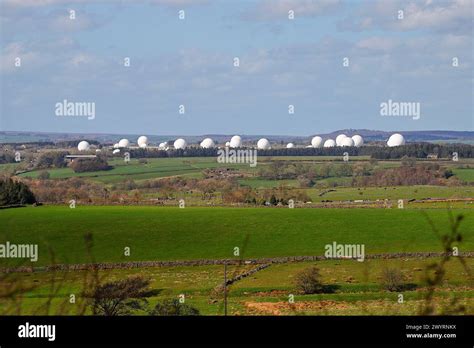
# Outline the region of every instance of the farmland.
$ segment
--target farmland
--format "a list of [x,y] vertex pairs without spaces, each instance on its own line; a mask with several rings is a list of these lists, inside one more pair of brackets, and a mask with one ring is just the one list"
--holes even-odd
[[[352,244],[364,243],[367,254],[395,252],[428,251],[442,251],[441,244],[429,226],[428,217],[442,231],[448,231],[448,214],[441,211],[427,211],[426,216],[419,210],[385,209],[316,209],[222,208],[121,207],[95,207],[79,206],[74,209],[48,206],[44,207],[2,210],[0,214],[2,220],[1,233],[3,239],[18,243],[26,241],[39,244],[40,256],[36,266],[50,264],[49,249],[54,252],[57,263],[88,263],[82,236],[92,232],[94,239],[93,253],[97,262],[109,262],[163,260],[217,259],[232,258],[234,246],[242,249],[242,258],[253,258],[308,255],[323,255],[325,245],[334,242]],[[453,214],[462,213],[465,217],[461,227],[464,237],[462,250],[474,250],[474,209],[454,210]],[[124,247],[130,247],[131,256],[124,256]]]
[[[335,156],[295,156],[265,157],[261,156],[256,169],[244,164],[220,164],[213,157],[132,159],[129,163],[117,158],[108,160],[112,170],[78,173],[69,168],[48,168],[48,179],[43,179],[44,169],[36,169],[17,174],[39,194],[46,193],[44,206],[0,210],[0,242],[39,244],[39,258],[37,262],[14,259],[0,259],[0,267],[33,266],[33,272],[14,272],[7,274],[0,289],[4,291],[12,283],[26,288],[20,299],[0,301],[0,312],[7,314],[77,314],[79,309],[66,303],[70,293],[80,294],[88,270],[46,271],[44,267],[53,265],[108,264],[112,269],[98,271],[100,282],[120,280],[136,274],[151,279],[150,288],[156,292],[147,299],[149,306],[185,294],[187,303],[204,315],[223,315],[223,292],[215,292],[225,277],[222,264],[201,264],[194,261],[217,262],[272,258],[324,255],[325,246],[334,242],[346,245],[364,245],[366,261],[330,260],[276,263],[234,283],[228,291],[228,311],[233,315],[417,315],[422,309],[427,291],[427,270],[439,257],[427,258],[419,253],[444,251],[440,237],[450,231],[449,214],[464,217],[459,230],[463,241],[453,243],[462,252],[472,252],[474,248],[474,186],[470,185],[472,160],[468,159],[461,163],[420,161],[416,165],[424,165],[445,180],[440,184],[382,185],[355,185],[355,179],[414,166],[398,160],[372,161],[366,156],[355,156],[347,163]],[[437,287],[433,299],[437,314],[443,313],[455,297],[466,313],[474,313],[474,290],[472,276],[454,257],[446,266],[446,277]],[[319,268],[325,292],[303,295],[295,286],[296,274],[312,266]],[[399,293],[388,291],[382,285],[383,272],[388,268],[400,270],[408,287],[403,290],[404,304],[397,303]],[[169,261],[174,265],[121,269],[116,265],[148,261]],[[230,265],[226,271],[229,278],[256,268],[254,264]],[[0,172],[14,172],[17,164],[0,165]],[[467,257],[464,264],[470,269],[474,264],[473,257]],[[89,250],[84,238],[90,234],[93,241]],[[296,199],[296,207],[289,210],[288,199]],[[394,258],[372,258],[376,253]],[[397,208],[398,200],[403,200],[403,209]],[[194,265],[182,265],[181,261],[191,261]],[[184,199],[184,209],[179,208],[180,199]],[[75,201],[74,209],[69,204],[73,197]],[[295,303],[287,302],[291,294]],[[55,283],[58,289],[50,295]],[[397,253],[413,253],[402,257]]]
[[[431,262],[439,260],[399,259],[395,260],[368,260],[362,264],[356,261],[330,260],[313,263],[276,264],[234,284],[229,290],[229,315],[278,315],[282,314],[295,315],[311,314],[316,315],[413,315],[418,313],[423,305],[426,288],[423,269]],[[98,275],[102,282],[116,280],[139,274],[152,280],[150,287],[157,292],[148,299],[150,306],[165,299],[185,295],[186,303],[195,307],[204,315],[223,315],[223,298],[215,294],[214,289],[223,282],[224,271],[222,266],[200,266],[198,267],[166,267],[100,271]],[[50,284],[53,279],[63,282],[62,286],[51,300],[51,305],[48,309],[48,314],[75,314],[78,307],[67,302],[70,294],[80,294],[84,278],[88,275],[84,271],[60,273],[15,273],[16,281],[31,289],[16,303],[3,302],[4,306],[0,308],[8,314],[45,314],[45,309],[39,306],[49,298]],[[465,270],[460,263],[455,260],[448,264],[446,282],[436,290],[434,302],[439,311],[448,307],[450,299],[457,298],[472,314],[474,303],[474,293],[472,281],[467,281]],[[315,264],[321,271],[322,281],[334,290],[327,293],[312,295],[299,294],[295,288],[294,281],[296,273]],[[402,271],[410,285],[410,289],[403,291],[404,304],[397,303],[399,293],[387,292],[380,286],[381,273],[384,268],[396,268]],[[238,274],[247,270],[250,266],[229,266],[228,274]],[[294,295],[294,305],[288,304],[289,295]],[[474,264],[473,259],[467,259],[468,266],[472,268]]]
[[[105,183],[115,183],[125,179],[144,180],[154,178],[159,178],[182,175],[189,175],[194,174],[198,176],[205,168],[216,168],[224,166],[217,162],[215,157],[180,157],[178,158],[151,158],[146,160],[146,163],[140,163],[138,159],[132,159],[128,162],[124,162],[122,158],[113,158],[109,160],[109,164],[114,168],[108,171],[102,171],[82,173],[76,173],[70,168],[57,168],[48,170],[51,179],[63,179],[73,177],[81,177]],[[258,166],[265,166],[274,162],[297,163],[308,163],[320,166],[329,163],[342,164],[344,163],[341,157],[329,156],[295,156],[265,157],[263,156],[258,158]],[[466,159],[458,164],[449,161],[439,162],[453,169],[454,174],[464,181],[469,182],[474,181],[474,169],[465,168],[461,167],[464,165],[474,164],[473,159]],[[224,167],[234,168],[245,173],[255,173],[255,169],[246,164],[225,164]],[[400,161],[379,161],[374,168],[391,168],[400,166]],[[364,163],[368,163],[370,159],[366,156],[352,156],[349,164]],[[38,169],[19,174],[20,177],[31,178],[37,178],[42,170]],[[0,165],[0,172],[13,170],[16,164],[9,164],[7,165]],[[274,185],[279,185],[278,180]],[[428,163],[428,161],[421,161]]]

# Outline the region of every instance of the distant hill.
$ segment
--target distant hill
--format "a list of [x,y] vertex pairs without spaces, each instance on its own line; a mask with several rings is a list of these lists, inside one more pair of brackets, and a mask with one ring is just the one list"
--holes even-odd
[[[324,138],[334,138],[339,134],[343,133],[349,136],[357,134],[362,135],[366,141],[386,141],[391,134],[396,133],[402,133],[408,142],[434,142],[463,143],[474,144],[474,131],[445,131],[441,130],[419,131],[386,131],[363,129],[342,129],[330,133],[322,134],[312,134],[301,136],[277,135],[251,135],[241,134],[243,141],[255,141],[263,137],[265,137],[273,142],[286,142],[307,143],[312,136],[318,135]],[[9,131],[0,132],[0,143],[18,143],[72,141],[85,139],[97,141],[103,143],[113,143],[117,142],[122,138],[128,138],[131,142],[135,142],[138,137],[143,134],[112,134],[90,133],[59,133],[37,132]],[[220,144],[222,144],[229,140],[234,134],[204,134],[202,135],[189,136],[175,135],[147,135],[150,142],[154,144],[165,141],[172,141],[179,137],[184,137],[190,143],[195,143],[199,142],[206,137],[210,137]]]
[[445,131],[441,130],[425,131],[393,131],[389,132],[385,131],[362,129],[343,129],[324,135],[330,137],[334,137],[342,133],[349,135],[359,134],[367,140],[378,141],[382,141],[388,139],[392,133],[401,133],[407,141],[413,142],[418,141],[436,142],[440,141],[451,142],[465,142],[470,143],[474,142],[474,131]]

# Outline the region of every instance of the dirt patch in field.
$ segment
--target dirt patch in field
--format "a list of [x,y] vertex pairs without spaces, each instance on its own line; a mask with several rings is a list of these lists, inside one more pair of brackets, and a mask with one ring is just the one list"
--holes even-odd
[[349,304],[345,302],[339,302],[327,300],[321,301],[306,301],[294,303],[292,304],[288,302],[245,302],[245,306],[249,311],[250,313],[260,315],[282,315],[289,314],[293,312],[300,313],[307,311],[313,311],[318,310],[323,311],[327,309],[338,310],[343,310],[348,308]]
[[272,290],[270,291],[263,291],[257,292],[254,294],[252,294],[252,295],[260,297],[265,297],[272,296],[276,297],[281,296],[286,296],[288,295],[288,291],[286,290]]
[[[355,302],[326,300],[318,301],[304,301],[291,304],[285,301],[275,302],[257,302],[253,301],[243,302],[248,315],[271,315],[275,316],[282,315],[303,315],[307,314],[316,315],[413,315],[418,314],[421,309],[426,303],[422,300],[409,300],[409,307],[387,299],[377,299],[379,300],[356,301]],[[433,301],[435,309],[435,313],[440,314],[445,313],[447,309],[453,309],[452,305],[449,298],[445,298],[435,297]],[[472,301],[466,298],[461,298],[460,306],[466,308],[456,314],[473,313]]]

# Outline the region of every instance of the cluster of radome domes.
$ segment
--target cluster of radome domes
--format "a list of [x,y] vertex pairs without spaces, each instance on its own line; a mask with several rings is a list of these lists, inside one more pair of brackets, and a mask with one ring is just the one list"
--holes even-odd
[[[356,135],[349,137],[344,134],[339,134],[335,140],[331,139],[326,139],[323,143],[323,138],[319,136],[314,136],[311,140],[311,144],[305,147],[319,148],[323,147],[328,148],[337,146],[342,147],[359,147],[364,144],[364,140],[362,136]],[[400,134],[396,133],[391,135],[387,142],[387,146],[391,147],[400,146],[405,144],[405,138]],[[229,141],[225,143],[225,147],[236,148],[242,147],[242,138],[238,135],[234,135]],[[114,150],[113,153],[119,153],[121,148],[128,148],[130,145],[130,141],[124,137],[123,139],[113,145]],[[271,149],[271,145],[268,139],[262,138],[257,141],[257,148],[261,150]],[[214,140],[210,138],[206,138],[199,143],[202,148],[212,148],[216,147]],[[185,149],[188,145],[185,139],[179,138],[175,140],[173,145],[175,149]],[[137,140],[138,147],[145,148],[148,146],[148,138],[142,134]],[[80,141],[77,147],[79,151],[90,151],[90,144],[86,141]],[[167,142],[161,142],[158,147],[161,150],[168,150],[169,148]],[[290,142],[286,146],[286,148],[295,148],[295,144]]]
[[349,137],[344,134],[341,134],[337,136],[335,140],[331,139],[326,139],[323,144],[323,140],[322,137],[318,136],[313,137],[311,141],[311,146],[309,147],[318,148],[324,147],[326,148],[338,146],[343,147],[358,147],[363,145],[364,143],[362,136],[356,135]]

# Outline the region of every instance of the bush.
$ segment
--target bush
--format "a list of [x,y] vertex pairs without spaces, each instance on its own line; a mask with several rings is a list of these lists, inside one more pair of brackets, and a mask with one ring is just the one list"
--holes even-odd
[[195,316],[200,314],[198,309],[183,303],[180,303],[178,299],[166,299],[162,303],[158,303],[155,307],[150,313],[151,315],[162,316]]
[[112,169],[112,166],[109,166],[106,160],[98,157],[97,158],[89,159],[77,158],[79,159],[74,159],[70,166],[73,170],[73,171],[77,173],[97,171],[101,171],[108,170]]
[[50,178],[50,173],[47,171],[41,171],[38,175],[38,179],[42,180],[46,180]]
[[386,268],[382,270],[382,285],[384,289],[390,291],[394,292],[401,291],[404,287],[404,278],[400,270],[391,268]]
[[28,186],[21,182],[16,182],[11,179],[6,179],[1,181],[0,182],[0,206],[8,205],[27,204],[33,204],[37,202],[35,196],[30,190]]
[[49,168],[53,167],[60,168],[66,167],[67,163],[64,159],[65,156],[69,154],[68,152],[46,152],[42,154],[41,154],[38,159],[36,165],[37,168]]
[[314,266],[303,270],[298,273],[295,278],[295,283],[298,290],[305,294],[309,294],[320,293],[323,291],[323,286],[321,281],[321,277],[319,271],[319,269]]

